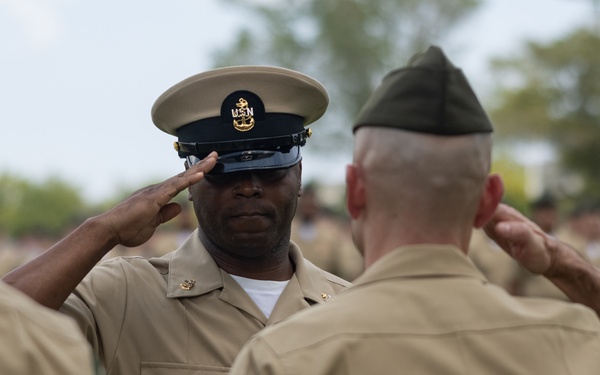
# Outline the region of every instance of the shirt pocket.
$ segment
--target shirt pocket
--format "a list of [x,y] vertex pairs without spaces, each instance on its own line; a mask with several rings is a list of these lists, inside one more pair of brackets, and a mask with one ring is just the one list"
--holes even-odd
[[226,367],[199,365],[184,364],[160,362],[142,362],[141,367],[141,375],[220,375],[227,374],[230,368]]

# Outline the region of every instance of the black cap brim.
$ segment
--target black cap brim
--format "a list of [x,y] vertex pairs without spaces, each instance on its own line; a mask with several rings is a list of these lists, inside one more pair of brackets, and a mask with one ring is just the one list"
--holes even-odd
[[302,158],[300,150],[300,146],[294,146],[287,152],[264,150],[247,150],[219,155],[216,165],[209,173],[212,174],[218,174],[227,173],[250,170],[260,170],[288,168],[300,162]]

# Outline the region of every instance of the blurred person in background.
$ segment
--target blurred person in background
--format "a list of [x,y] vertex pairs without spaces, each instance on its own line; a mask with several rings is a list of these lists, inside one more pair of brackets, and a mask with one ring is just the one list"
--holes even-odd
[[303,192],[299,200],[296,214],[292,223],[292,231],[291,240],[302,249],[304,257],[318,267],[334,274],[346,280],[353,280],[363,271],[363,258],[356,249],[349,234],[343,230],[343,223],[325,208],[318,196],[317,187],[313,182],[303,187]]
[[576,205],[569,216],[568,223],[559,234],[560,239],[570,244],[597,266],[600,266],[600,204],[597,200],[585,199]]
[[490,282],[502,287],[511,294],[516,295],[520,294],[519,286],[518,282],[522,271],[517,263],[491,239],[487,236],[483,229],[477,228],[473,230],[469,246],[468,256],[482,273],[483,273]]
[[554,235],[560,223],[560,215],[557,198],[549,192],[545,192],[541,196],[530,203],[529,207],[531,220],[541,228],[546,233],[550,235]]

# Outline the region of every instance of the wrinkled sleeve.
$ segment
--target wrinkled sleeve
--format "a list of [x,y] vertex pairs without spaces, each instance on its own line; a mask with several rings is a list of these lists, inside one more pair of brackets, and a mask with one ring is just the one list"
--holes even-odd
[[7,285],[0,292],[0,345],[0,374],[44,374],[83,375],[92,374],[92,368],[93,358],[91,350],[85,341],[72,320],[54,311],[39,305],[35,302],[19,292],[10,290]]
[[276,352],[263,340],[259,337],[255,337],[246,344],[236,358],[230,372],[230,375],[281,375],[288,374]]
[[124,272],[122,260],[115,258],[103,262],[96,266],[82,281],[64,303],[60,310],[74,319],[93,348],[97,356],[107,365],[117,348],[119,335],[122,328],[126,306],[128,285],[126,273]]

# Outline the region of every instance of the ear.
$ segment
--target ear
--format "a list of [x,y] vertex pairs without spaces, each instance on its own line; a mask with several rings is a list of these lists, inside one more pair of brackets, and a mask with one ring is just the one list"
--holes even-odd
[[348,212],[352,219],[357,219],[364,210],[366,201],[365,182],[359,168],[354,164],[346,165],[346,204]]
[[495,174],[487,176],[483,194],[480,199],[479,206],[473,224],[475,228],[480,228],[490,220],[501,200],[504,192],[504,188],[502,179],[498,174]]

